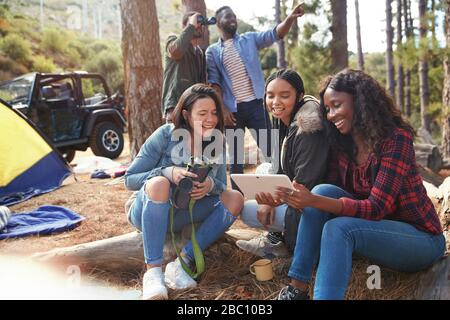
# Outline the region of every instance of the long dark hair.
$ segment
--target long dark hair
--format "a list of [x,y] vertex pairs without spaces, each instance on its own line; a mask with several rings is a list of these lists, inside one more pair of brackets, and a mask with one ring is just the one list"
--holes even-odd
[[192,132],[193,128],[190,126],[188,121],[183,117],[182,112],[183,110],[187,111],[189,115],[191,114],[193,105],[197,100],[205,98],[210,98],[214,101],[216,108],[216,114],[218,118],[218,124],[216,125],[216,129],[220,130],[223,134],[224,130],[224,118],[221,106],[221,103],[217,95],[215,90],[209,86],[204,84],[194,84],[194,85],[185,90],[181,96],[173,112],[173,123],[176,129],[182,128],[187,129]]
[[[326,120],[327,112],[324,103],[324,97],[325,91],[329,88],[339,92],[344,92],[353,96],[354,100],[354,113],[352,127],[367,143],[372,152],[379,156],[380,152],[381,144],[395,128],[402,128],[409,132],[413,136],[415,136],[415,132],[412,126],[403,119],[395,103],[383,86],[371,76],[359,70],[346,69],[333,76],[329,76],[323,81],[320,93],[320,104],[322,115]],[[353,160],[356,150],[354,142],[351,135],[342,135],[332,123],[325,121],[325,126],[330,143],[339,150],[343,151]]]
[[[270,83],[271,82],[276,79],[282,79],[286,81],[295,89],[296,93],[296,104],[293,109],[291,116],[291,121],[300,108],[303,103],[300,99],[305,93],[303,81],[301,77],[296,71],[289,69],[281,69],[271,74],[267,79],[265,85],[263,105],[269,113],[266,103],[267,88]],[[281,125],[281,120],[276,118],[272,117],[272,127],[275,129],[279,129]]]

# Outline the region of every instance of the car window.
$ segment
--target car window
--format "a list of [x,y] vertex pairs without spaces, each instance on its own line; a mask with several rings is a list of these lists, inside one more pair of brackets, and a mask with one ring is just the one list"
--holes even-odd
[[40,84],[40,88],[39,93],[41,99],[56,99],[60,100],[65,99],[74,99],[74,92],[73,87],[74,89],[73,80],[70,78],[66,78],[62,79],[50,81],[49,79],[43,79]]
[[85,101],[85,105],[93,105],[98,103],[104,100],[107,96],[103,83],[100,79],[96,78],[88,78],[83,77],[81,79],[83,95]]
[[0,86],[0,98],[10,103],[14,108],[18,107],[27,106],[29,102],[34,76],[29,76],[31,77],[26,77],[5,83]]

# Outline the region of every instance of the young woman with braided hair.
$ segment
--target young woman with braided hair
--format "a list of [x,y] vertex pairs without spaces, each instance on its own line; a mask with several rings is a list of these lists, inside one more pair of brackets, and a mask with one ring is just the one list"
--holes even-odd
[[295,190],[280,188],[276,196],[291,207],[304,210],[298,231],[296,245],[289,273],[292,282],[280,292],[279,299],[290,300],[307,298],[308,284],[318,263],[314,289],[314,299],[344,299],[352,270],[352,254],[356,253],[369,259],[376,264],[405,272],[416,272],[426,269],[443,256],[445,249],[445,240],[437,214],[427,194],[417,170],[413,144],[414,130],[401,116],[392,99],[378,82],[362,71],[345,70],[326,80],[320,94],[322,111],[327,120],[328,139],[332,147],[332,154],[329,165],[328,184],[315,187],[311,192],[303,185],[294,183]]
[[[280,133],[278,143],[273,143],[271,170],[272,174],[286,174],[290,179],[311,189],[316,185],[324,182],[327,165],[327,160],[329,149],[325,134],[318,100],[310,96],[306,96],[301,76],[293,70],[283,69],[272,74],[266,81],[264,101],[265,106],[272,117],[272,127]],[[281,242],[276,243],[273,236],[273,232],[283,232],[284,240],[288,248],[292,250],[295,245],[296,235],[300,213],[286,204],[282,204],[276,201],[271,194],[261,193],[256,196],[256,200],[246,202],[240,218],[248,225],[254,228],[264,228],[271,232],[267,235],[264,233],[259,237],[247,241],[241,240],[235,242],[239,248],[265,258],[272,258],[289,255],[285,245]]]

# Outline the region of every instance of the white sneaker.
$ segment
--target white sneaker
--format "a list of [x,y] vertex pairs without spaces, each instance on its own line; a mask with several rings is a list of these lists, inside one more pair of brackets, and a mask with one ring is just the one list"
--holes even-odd
[[178,258],[167,265],[165,271],[165,282],[168,287],[175,290],[181,290],[191,288],[196,288],[197,282],[188,275],[184,270]]
[[244,240],[240,240],[236,241],[236,245],[241,249],[248,252],[260,257],[269,259],[280,258],[289,256],[289,252],[284,243],[281,241],[275,244],[271,243],[267,237],[268,233],[264,231],[261,235],[248,241]]
[[164,284],[164,275],[160,266],[155,268],[152,268],[146,271],[143,278],[143,287],[142,300],[168,300],[168,294],[167,289]]

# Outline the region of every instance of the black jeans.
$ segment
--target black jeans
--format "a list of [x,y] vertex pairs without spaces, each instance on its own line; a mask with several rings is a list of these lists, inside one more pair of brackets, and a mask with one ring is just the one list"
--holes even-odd
[[[271,125],[268,114],[263,105],[263,99],[257,99],[250,101],[237,104],[237,111],[234,115],[236,119],[236,127],[227,127],[227,141],[230,147],[229,134],[231,128],[233,131],[240,129],[245,131],[245,128],[256,130],[256,137],[253,136],[256,140],[258,147],[262,150],[264,157],[270,157],[271,153]],[[230,173],[235,174],[244,173],[244,146],[238,138],[234,137],[233,149],[230,155]],[[239,190],[237,187],[232,180],[232,189]]]

